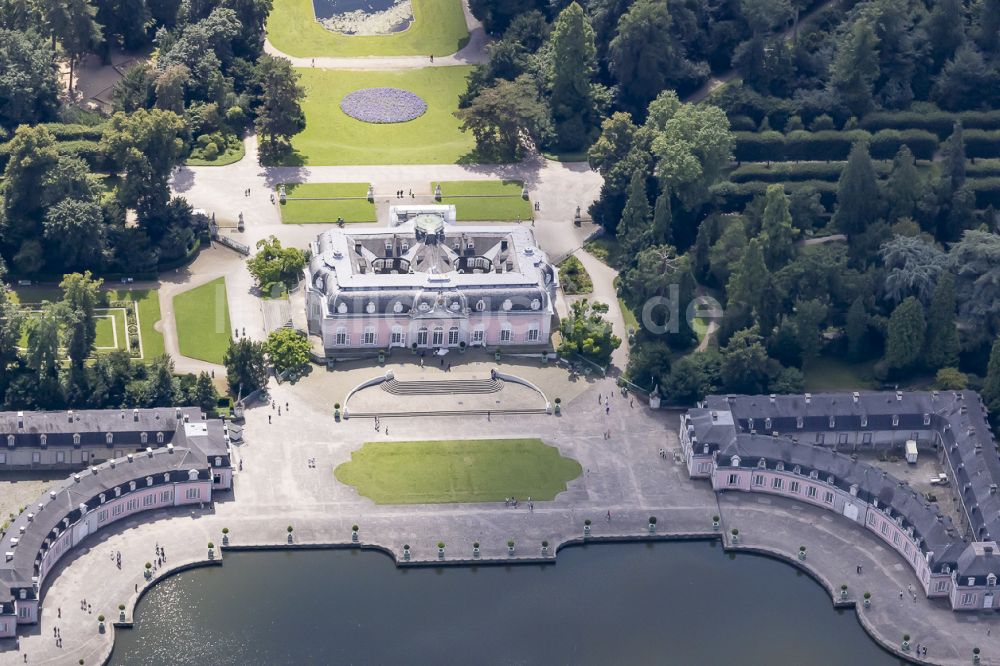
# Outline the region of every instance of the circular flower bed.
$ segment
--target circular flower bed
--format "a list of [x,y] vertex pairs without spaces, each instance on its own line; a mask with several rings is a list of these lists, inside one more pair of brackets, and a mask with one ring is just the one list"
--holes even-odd
[[340,101],[340,108],[345,114],[360,121],[380,124],[406,122],[419,117],[427,111],[427,104],[422,98],[411,92],[395,88],[368,88],[351,92]]

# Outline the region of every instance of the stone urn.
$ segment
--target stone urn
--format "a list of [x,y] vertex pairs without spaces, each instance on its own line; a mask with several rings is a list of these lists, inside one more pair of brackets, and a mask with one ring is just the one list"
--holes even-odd
[[739,543],[739,531],[736,527],[731,530],[732,543],[735,544]]
[[229,546],[230,543],[229,538],[229,528],[223,528],[222,532],[223,536],[222,545],[225,546]]
[[478,559],[480,555],[480,544],[478,541],[473,543],[473,547],[472,551],[474,559]]
[[439,559],[444,559],[445,555],[445,546],[444,542],[438,542],[437,546],[438,550],[438,555]]
[[287,542],[288,544],[292,544],[294,540],[293,535],[293,528],[290,524],[287,528]]
[[592,521],[590,519],[586,519],[584,522],[584,537],[586,537],[590,535],[591,531],[591,525]]
[[404,561],[409,561],[410,559],[410,546],[408,545],[404,545],[403,552],[403,557]]
[[973,663],[978,665],[981,661],[980,651],[981,652],[979,647],[973,647]]
[[798,558],[802,561],[806,560],[806,547],[804,546],[800,546],[799,549],[798,554]]
[[655,516],[650,516],[648,523],[648,532],[651,534],[655,534],[656,531],[657,519]]
[[285,204],[287,200],[285,186],[281,185],[279,188],[279,201],[281,204]]
[[215,548],[214,543],[210,542],[208,544],[208,559],[210,560],[214,560],[215,558]]
[[437,184],[435,187],[434,194],[434,198],[438,201],[440,201],[442,197],[442,190],[440,184]]
[[152,576],[152,565],[149,561],[145,565],[144,573],[144,577],[146,580],[150,580]]
[[870,608],[871,604],[871,592],[865,592],[863,596],[863,604],[864,608]]
[[352,543],[359,543],[359,529],[358,525],[352,525]]
[[105,620],[105,616],[102,614],[100,614],[97,619],[98,619],[98,629],[101,634],[105,633],[106,629]]
[[846,600],[848,596],[848,586],[845,584],[840,586],[840,596],[842,600]]
[[720,525],[720,517],[718,516],[713,516],[712,521],[712,525],[713,529],[719,529]]
[[904,651],[910,651],[910,634],[904,634],[901,645],[901,649]]
[[554,412],[557,416],[561,414],[561,398],[557,397],[554,401]]
[[541,555],[544,557],[548,556],[549,546],[549,542],[546,540],[542,542],[541,549]]
[[516,545],[514,540],[508,540],[507,542],[508,550],[508,554],[512,557],[515,553],[515,545]]
[[123,623],[126,621],[125,606],[124,604],[119,604],[118,608],[119,610],[119,622]]
[[335,421],[339,422],[341,419],[341,408],[340,403],[335,403],[334,408],[334,415]]

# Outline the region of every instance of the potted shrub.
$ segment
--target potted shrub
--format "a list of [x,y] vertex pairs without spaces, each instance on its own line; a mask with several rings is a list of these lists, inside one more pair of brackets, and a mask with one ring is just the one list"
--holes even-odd
[[467,346],[467,344],[464,340],[459,342],[459,349],[460,353],[465,353]]
[[865,608],[869,608],[871,604],[871,593],[867,591],[863,593],[863,604]]
[[720,516],[716,515],[715,514],[712,518],[712,525],[714,529],[718,529],[720,526]]
[[105,617],[103,614],[99,614],[97,619],[99,624],[99,632],[104,634],[105,630]]
[[590,535],[591,531],[591,526],[592,522],[589,518],[584,520],[584,535],[585,537]]
[[378,361],[380,365],[384,365],[386,353],[385,350],[381,349],[378,352]]
[[973,647],[973,663],[980,663],[981,659],[980,655],[981,651],[979,647]]
[[494,353],[495,362],[499,363],[501,359],[501,350],[497,348]]
[[209,543],[208,541],[208,559],[210,560],[214,560],[215,556],[215,550],[214,543],[210,541]]
[[359,534],[358,536],[359,527],[357,524],[353,524],[351,530],[352,528],[352,542],[357,543],[359,540]]
[[223,546],[228,546],[229,544],[229,530],[226,526],[222,529],[223,539],[223,543],[222,541]]
[[121,603],[118,605],[119,613],[119,621],[124,623],[126,618],[125,613],[125,604]]
[[287,541],[289,544],[293,543],[293,526],[289,525],[286,529],[287,533]]
[[480,554],[480,543],[477,541],[473,543],[473,556],[474,558],[478,558]]
[[541,357],[543,366],[547,366],[547,365],[549,361],[549,356],[547,351],[543,351]]
[[555,406],[555,414],[560,416],[561,412],[561,398],[557,396],[554,400]]
[[799,549],[798,556],[800,560],[805,560],[806,558],[806,546],[803,545],[799,547]]
[[655,533],[656,529],[657,520],[656,516],[650,516],[648,522],[648,530],[650,534]]
[[739,530],[736,528],[731,529],[732,543],[738,543],[739,541]]
[[508,553],[509,555],[513,555],[515,552],[515,542],[512,538],[507,541]]
[[549,542],[547,540],[543,540],[541,546],[541,552],[543,557],[548,555]]
[[403,557],[404,561],[409,561],[410,557],[410,548],[409,544],[404,544],[403,549]]
[[417,353],[418,346],[417,342],[412,342],[410,346],[411,350],[411,354],[415,356]]
[[909,651],[910,647],[910,634],[904,634],[903,637],[901,647],[903,651]]
[[148,580],[151,578],[152,574],[152,565],[150,562],[146,562],[144,566],[145,566],[144,577]]
[[840,586],[841,599],[847,599],[848,593],[848,587],[845,583]]
[[341,418],[341,406],[339,402],[337,402],[334,406],[334,414],[335,420],[339,422]]
[[445,544],[442,540],[437,543],[438,553],[439,559],[444,559],[445,553]]

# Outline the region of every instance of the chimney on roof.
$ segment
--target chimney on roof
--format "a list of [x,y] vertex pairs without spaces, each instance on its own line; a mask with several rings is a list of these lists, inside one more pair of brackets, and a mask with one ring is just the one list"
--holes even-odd
[[713,410],[711,413],[712,418],[713,422],[718,421],[718,414],[717,412]]
[[50,497],[50,499],[54,500],[56,497],[56,492],[54,491],[50,491],[49,495]]
[[189,421],[189,416],[190,415],[186,414],[184,416],[184,423],[188,423]]
[[23,411],[18,411],[17,413],[18,425],[18,429],[24,430],[24,415]]
[[72,423],[74,419],[74,414],[73,410],[69,410],[67,413],[67,418],[69,423]]
[[362,252],[362,243],[360,242],[355,242],[355,246],[354,247],[356,254],[360,255],[364,254]]
[[9,562],[13,560],[14,554],[12,551],[6,551],[5,554],[5,562]]
[[772,393],[769,397],[769,401],[772,405],[776,403],[776,394]]
[[173,454],[174,450],[174,448],[173,444],[167,444],[166,447],[168,454]]
[[860,396],[859,392],[855,391],[854,393],[853,391],[853,401],[855,404],[859,402],[859,398]]
[[508,250],[508,240],[503,238],[500,242],[500,252],[504,252]]
[[897,390],[896,393],[896,399],[897,401],[901,401],[902,399],[902,391]]
[[988,556],[992,556],[993,554],[993,547],[991,546],[984,546],[984,554]]
[[76,483],[79,483],[80,481],[80,476],[79,474],[75,474],[74,473],[73,478]]
[[153,454],[153,450],[151,447],[147,447],[146,450],[147,457],[148,457],[152,458]]
[[179,407],[175,408],[175,418],[180,419],[182,414],[181,413],[181,409],[182,408]]
[[811,402],[811,393],[805,393],[805,400],[806,404],[810,404]]
[[133,421],[138,423],[139,419],[139,411],[136,407],[134,410],[133,408]]
[[132,463],[134,461],[134,457],[133,454],[129,453],[128,455],[127,453],[127,459],[128,463]]
[[990,485],[989,492],[992,495],[996,495],[998,490],[998,485],[995,483]]

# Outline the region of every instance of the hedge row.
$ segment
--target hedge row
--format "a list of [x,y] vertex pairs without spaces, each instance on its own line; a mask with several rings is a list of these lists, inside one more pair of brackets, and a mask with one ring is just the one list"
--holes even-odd
[[966,156],[976,158],[991,158],[1000,157],[1000,130],[992,130],[970,129],[963,132],[964,137]]
[[102,137],[105,128],[104,124],[92,125],[57,123],[44,123],[39,125],[49,130],[55,137],[58,141],[83,140],[99,141]]
[[[751,162],[739,166],[730,173],[730,180],[738,183],[756,181],[775,183],[797,182],[811,180],[827,181],[834,182],[838,181],[846,162],[842,161],[832,161],[830,162],[773,162],[769,163]],[[891,161],[876,161],[872,163],[878,176],[885,177],[890,173],[892,166]]]
[[952,133],[955,121],[961,121],[964,129],[1000,130],[1000,111],[989,111],[985,112],[971,111],[952,113],[941,111],[920,112],[916,111],[872,112],[863,117],[859,124],[861,128],[874,132],[884,129],[916,129],[930,131],[943,140]]
[[[92,170],[101,172],[110,171],[108,162],[104,153],[101,149],[99,141],[91,140],[69,140],[56,142],[56,147],[60,154],[69,156],[78,157],[86,162]],[[10,143],[0,144],[0,173],[6,168],[9,157]]]
[[[755,196],[763,194],[769,186],[775,183],[763,181],[737,182],[724,182],[714,185],[711,190],[715,203],[722,212],[741,212]],[[810,188],[819,194],[821,203],[828,211],[832,211],[835,205],[837,197],[837,183],[819,180],[804,181],[784,183],[786,191],[790,194],[800,189]]]
[[978,209],[985,209],[991,205],[996,209],[1000,209],[1000,177],[992,177],[990,178],[971,178],[967,179],[966,184],[975,194],[975,207]]
[[777,132],[734,132],[736,143],[734,154],[736,160],[753,162],[772,161],[778,162],[803,160],[812,161],[845,160],[855,142],[861,140],[869,141],[871,157],[877,160],[891,159],[902,145],[906,144],[918,159],[932,159],[939,143],[937,136],[924,130],[882,130],[873,134],[863,130],[827,130],[815,132],[797,130],[784,135]]
[[966,168],[966,175],[971,178],[976,177],[983,177],[1000,176],[1000,160],[996,159],[982,159],[973,161],[967,161]]

